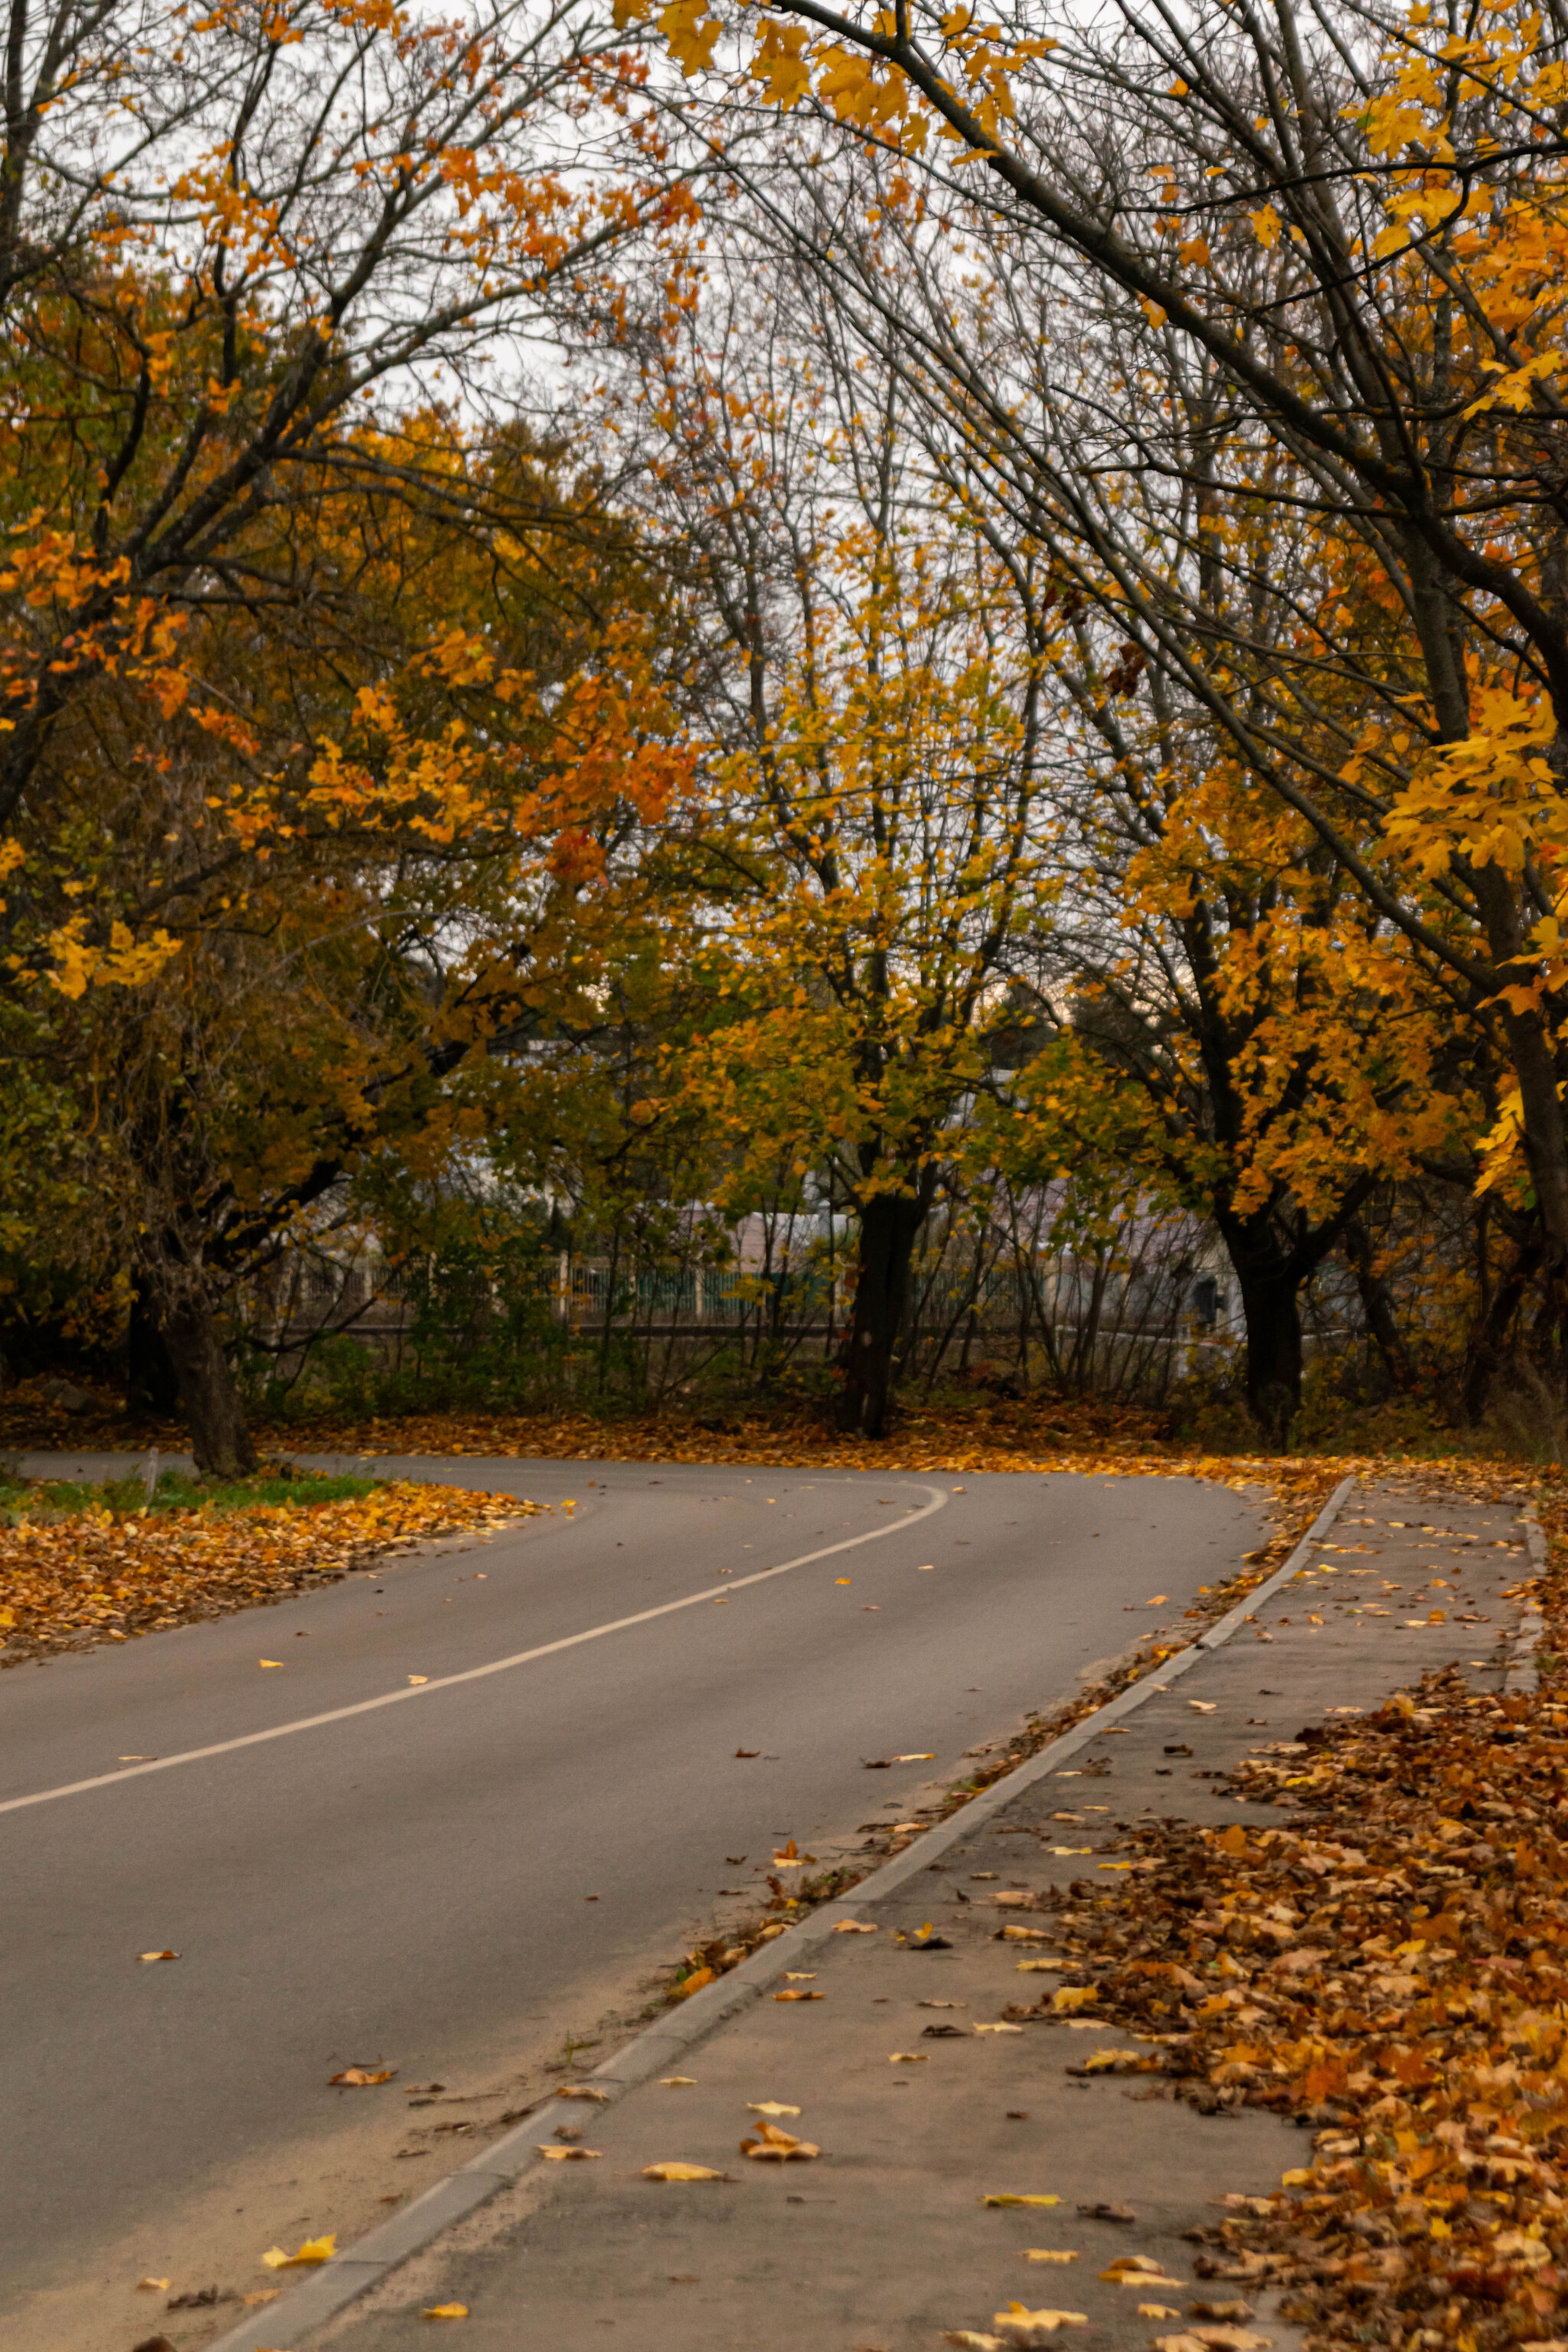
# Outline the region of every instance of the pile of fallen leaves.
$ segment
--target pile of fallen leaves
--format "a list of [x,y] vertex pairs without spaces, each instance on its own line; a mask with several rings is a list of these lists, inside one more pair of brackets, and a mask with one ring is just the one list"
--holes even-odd
[[539,1512],[543,1507],[514,1497],[397,1480],[359,1499],[315,1505],[266,1505],[229,1511],[117,1513],[106,1508],[0,1528],[0,1666],[62,1650],[113,1642],[271,1601],[341,1577],[367,1559],[440,1535],[497,1525]]
[[1132,1833],[1126,1894],[1107,1898],[1080,1880],[1059,1899],[1062,1980],[1042,2010],[1102,2018],[1142,2036],[1141,2048],[1091,2053],[1081,2071],[1163,2072],[1203,2109],[1256,2103],[1315,2126],[1311,2156],[1271,2199],[1237,2198],[1194,2266],[1200,2276],[1247,2284],[1289,2282],[1286,2315],[1312,2325],[1317,2345],[1457,2346],[1461,2352],[1552,2342],[1568,2270],[1568,2210],[1559,2189],[1568,2142],[1568,1706],[1554,1697],[1476,1696],[1450,1671],[1366,1718],[1307,1729],[1296,1754],[1244,1767],[1237,1789],[1299,1817],[1278,1826],[1239,1820],[1220,1832],[1170,1822]]

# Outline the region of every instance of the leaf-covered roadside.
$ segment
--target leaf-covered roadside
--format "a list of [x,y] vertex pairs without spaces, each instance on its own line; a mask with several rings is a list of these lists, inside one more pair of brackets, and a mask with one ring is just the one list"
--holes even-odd
[[[1288,1822],[1237,1822],[1220,1832],[1170,1822],[1137,1832],[1126,1894],[1111,1897],[1076,1881],[1057,1914],[1068,1966],[1041,2008],[1086,2011],[1145,2037],[1140,2054],[1106,2052],[1098,2064],[1114,2072],[1160,2069],[1203,2108],[1253,2103],[1308,2119],[1316,2130],[1310,2156],[1270,2200],[1239,2199],[1194,2266],[1203,2278],[1289,2284],[1286,2314],[1310,2325],[1309,2352],[1355,2344],[1481,2352],[1556,2341],[1568,2263],[1568,2218],[1559,2176],[1568,2160],[1568,1713],[1560,1685],[1531,1697],[1474,1695],[1452,1670],[1363,1719],[1309,1727],[1301,1755],[1247,1764],[1234,1784],[1257,1802],[1291,1810]],[[1548,1572],[1549,1620],[1562,1597]]]
[[0,1527],[0,1666],[58,1652],[110,1643],[279,1600],[341,1577],[370,1558],[447,1533],[489,1528],[540,1512],[544,1507],[514,1497],[395,1480],[358,1499],[313,1506],[265,1506],[247,1510],[142,1514],[100,1509],[69,1517]]

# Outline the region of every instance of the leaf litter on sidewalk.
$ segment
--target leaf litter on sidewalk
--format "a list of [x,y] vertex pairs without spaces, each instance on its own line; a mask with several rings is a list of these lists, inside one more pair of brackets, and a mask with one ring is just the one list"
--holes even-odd
[[[1312,2147],[1271,2197],[1230,2196],[1226,2217],[1194,2231],[1198,2279],[1285,2286],[1284,2317],[1309,2326],[1309,2352],[1355,2346],[1482,2352],[1563,2343],[1559,2316],[1568,2284],[1568,2210],[1561,2189],[1568,2140],[1568,1699],[1548,1650],[1546,1686],[1532,1696],[1477,1694],[1449,1667],[1366,1716],[1305,1727],[1305,1756],[1247,1759],[1232,1778],[1236,1792],[1293,1816],[1208,1829],[1171,1821],[1127,1832],[1127,1843],[1159,1866],[1120,1890],[1079,1882],[1052,1896],[1057,1939],[1100,2013],[1144,2037],[1139,2068],[1163,2072],[1175,2094],[1206,2111],[1257,2104],[1307,2122]],[[1246,2330],[1190,2326],[1165,2352],[1241,2352]],[[1561,1586],[1550,1574],[1539,1596],[1551,1625],[1561,1617]]]

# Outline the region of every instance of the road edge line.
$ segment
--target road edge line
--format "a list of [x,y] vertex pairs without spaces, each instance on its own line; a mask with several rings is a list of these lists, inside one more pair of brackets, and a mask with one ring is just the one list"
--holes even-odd
[[[826,1905],[645,2030],[584,2079],[611,2103],[674,2063],[758,1999],[784,1966],[815,1951],[845,1922],[892,1893],[1032,1785],[1219,1647],[1300,1570],[1311,1547],[1327,1533],[1359,1480],[1353,1473],[1342,1481],[1282,1566],[1194,1643],[1162,1660],[1144,1676],[963,1804],[841,1898]],[[307,2333],[325,2325],[450,2227],[514,2183],[538,2161],[538,2146],[559,2123],[584,2121],[583,2103],[555,2098],[327,2263],[269,2312],[256,2315],[208,2345],[205,2352],[298,2352]]]

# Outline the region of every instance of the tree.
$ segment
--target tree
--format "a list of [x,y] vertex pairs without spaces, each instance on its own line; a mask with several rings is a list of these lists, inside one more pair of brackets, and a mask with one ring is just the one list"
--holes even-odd
[[[1493,1160],[1521,1155],[1561,1310],[1568,1246],[1568,1146],[1558,990],[1568,644],[1563,538],[1559,77],[1557,22],[1510,5],[1478,19],[1455,8],[1221,7],[1005,27],[931,8],[858,14],[789,0],[759,28],[737,26],[742,65],[773,98],[815,103],[902,161],[927,152],[931,203],[994,238],[1023,269],[1022,288],[994,278],[994,308],[1034,314],[1032,366],[945,328],[939,302],[883,312],[910,373],[932,380],[970,425],[976,470],[1078,550],[1084,589],[1201,707],[1245,771],[1297,813],[1385,923],[1401,932],[1511,1076]],[[1298,516],[1321,556],[1314,595],[1247,569],[1242,517],[1273,503]],[[704,70],[728,18],[667,7],[659,20],[683,65]],[[1139,478],[1165,485],[1167,540],[1152,566],[1120,501]],[[1159,392],[1178,368],[1210,387],[1213,428],[1196,447]],[[1205,609],[1205,578],[1229,568],[1247,626]],[[1389,622],[1373,663],[1355,642],[1358,610],[1370,598]],[[1329,688],[1354,678],[1349,711],[1325,712]],[[1065,331],[1066,365],[1045,351],[1046,320]],[[926,287],[951,294],[955,279],[936,262]],[[958,187],[942,157],[978,162]]]
[[885,1433],[915,1239],[962,1150],[975,1092],[988,1081],[987,1034],[1007,1016],[1004,982],[1019,910],[1030,901],[1039,857],[1033,834],[1041,781],[1037,668],[1016,628],[1009,580],[957,509],[934,509],[894,378],[868,376],[840,347],[810,284],[763,268],[753,247],[751,275],[711,256],[706,300],[650,352],[628,408],[650,440],[649,529],[676,542],[695,646],[688,660],[710,717],[703,794],[671,831],[664,887],[691,909],[680,953],[707,1007],[672,1036],[664,1086],[649,1093],[648,1118],[700,1103],[733,1183],[763,1181],[781,1162],[858,1221],[853,1307],[841,1363],[840,1423],[876,1438]]
[[[460,501],[431,518],[390,492],[361,502],[349,530],[331,500],[311,519],[337,582],[330,628],[258,635],[247,614],[211,614],[189,648],[207,692],[177,704],[163,724],[133,680],[105,680],[50,747],[70,749],[56,801],[79,846],[78,885],[102,904],[157,905],[164,921],[157,971],[127,976],[83,934],[55,939],[46,975],[16,989],[5,1008],[8,1058],[75,1108],[68,1165],[79,1204],[72,1239],[78,1264],[100,1280],[115,1273],[151,1314],[172,1363],[199,1465],[226,1473],[254,1459],[225,1351],[223,1304],[344,1178],[394,1150],[414,1169],[481,1138],[511,1079],[499,1045],[583,1001],[607,914],[607,858],[629,830],[662,816],[687,772],[663,703],[623,545],[585,514],[516,447],[481,457],[445,434],[448,462],[469,472],[473,504],[507,495],[515,519],[525,475],[541,525],[531,550],[466,529]],[[13,1164],[8,1189],[26,1214],[27,1171]],[[17,935],[50,919],[22,899]]]

